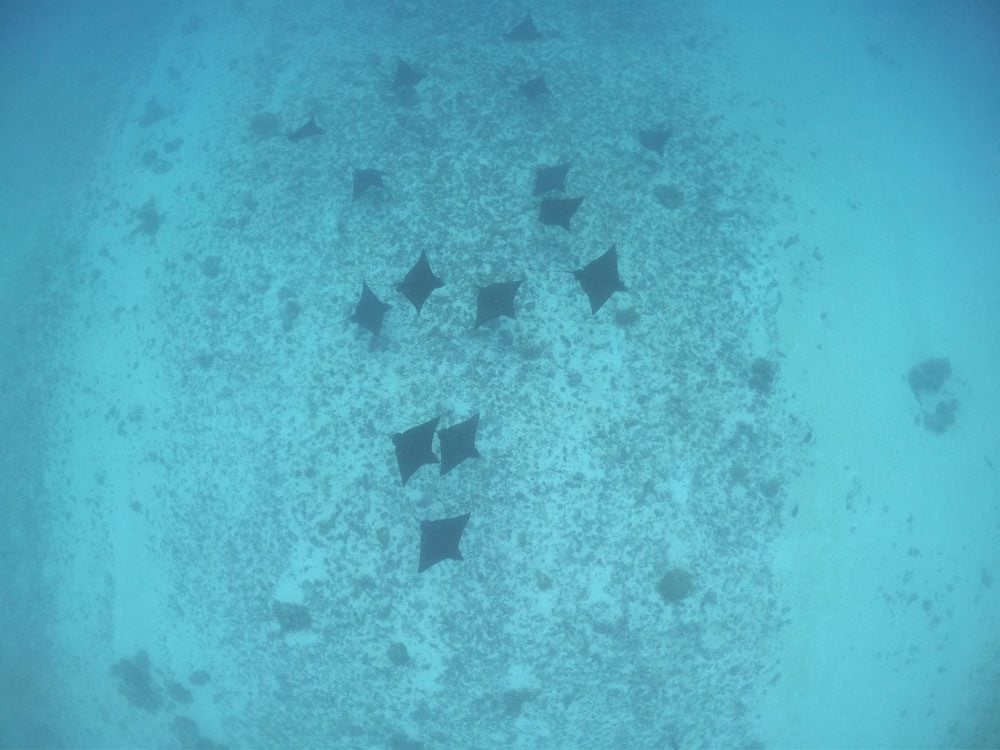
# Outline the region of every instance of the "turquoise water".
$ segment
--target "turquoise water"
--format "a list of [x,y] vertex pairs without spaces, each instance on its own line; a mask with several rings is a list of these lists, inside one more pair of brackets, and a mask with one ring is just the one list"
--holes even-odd
[[[236,2],[212,4],[4,3],[0,9],[0,570],[0,747],[668,748],[673,747],[998,747],[1000,691],[1000,333],[1000,14],[991,3],[505,3]],[[478,453],[446,474],[424,465],[403,486],[390,437],[438,416],[446,429],[479,413]],[[535,168],[569,163],[564,198],[585,197],[567,229],[540,223]],[[460,554],[418,573],[421,522],[468,514]],[[615,245],[623,286],[595,314],[572,274]],[[476,324],[476,286],[521,279],[513,317]],[[418,312],[395,288],[423,250],[444,282]],[[350,320],[365,281],[390,308],[377,338]],[[351,200],[354,169],[381,169],[385,184]],[[425,76],[411,89],[392,86],[400,58]],[[503,38],[530,10],[540,39]],[[518,87],[544,74],[548,92],[529,102]],[[642,145],[640,131],[668,131],[662,153]],[[313,116],[322,134],[288,139]]]

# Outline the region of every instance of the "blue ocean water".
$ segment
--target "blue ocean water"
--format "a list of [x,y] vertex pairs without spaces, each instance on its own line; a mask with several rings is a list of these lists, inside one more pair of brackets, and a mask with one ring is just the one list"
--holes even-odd
[[[991,2],[552,2],[531,7],[509,2],[6,2],[0,3],[0,577],[0,747],[684,748],[688,747],[1000,747],[1000,694],[1000,383],[1000,10]],[[391,437],[437,417],[445,429],[478,414],[477,453],[442,476],[433,463],[402,482]],[[421,571],[421,522],[467,514],[460,554]],[[615,247],[622,284],[596,311],[573,274]],[[477,287],[519,280],[513,314],[476,326]],[[418,310],[395,289],[423,251],[443,283]],[[389,307],[377,336],[354,320],[363,281]],[[584,197],[565,227],[540,221],[546,199]],[[563,188],[533,195],[537,168],[569,164]],[[379,170],[383,185],[355,191],[356,170]],[[414,85],[396,85],[401,61],[421,75]],[[537,39],[510,34],[530,14]],[[546,92],[529,98],[522,85],[542,78]],[[289,139],[312,118],[321,133]]]

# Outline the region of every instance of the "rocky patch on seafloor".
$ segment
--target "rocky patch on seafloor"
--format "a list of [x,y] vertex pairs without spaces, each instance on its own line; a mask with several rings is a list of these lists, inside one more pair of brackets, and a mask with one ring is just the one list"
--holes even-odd
[[219,750],[225,746],[203,736],[198,724],[188,716],[176,715],[173,720],[171,727],[172,732],[183,748],[193,748],[197,750]]
[[[117,680],[119,690],[125,699],[135,707],[153,714],[171,706],[190,706],[196,701],[193,692],[176,680],[169,678],[162,681],[156,679],[148,653],[143,649],[130,658],[123,658],[113,664],[110,671]],[[209,750],[225,747],[202,735],[197,723],[188,716],[175,715],[170,728],[182,747]],[[190,684],[197,688],[207,683],[211,679],[204,670],[198,670],[190,676]]]
[[155,239],[157,233],[162,223],[163,217],[156,207],[155,200],[151,198],[134,212],[134,217],[138,224],[133,230],[132,234],[134,235],[138,233],[145,234],[151,241]]
[[273,605],[273,614],[278,623],[283,634],[308,630],[312,627],[312,619],[305,605],[276,601]]
[[908,376],[908,381],[912,391],[920,406],[921,414],[916,421],[927,429],[937,434],[942,434],[950,429],[954,424],[959,403],[949,387],[952,372],[950,362],[947,358],[940,357],[923,360],[912,367]]
[[676,604],[691,594],[694,588],[693,577],[689,571],[679,568],[667,570],[657,585],[657,591],[666,604]]
[[157,712],[163,704],[162,690],[155,683],[152,676],[148,654],[144,651],[140,651],[131,659],[124,658],[115,663],[111,669],[112,674],[117,678],[119,690],[132,705],[150,712]]

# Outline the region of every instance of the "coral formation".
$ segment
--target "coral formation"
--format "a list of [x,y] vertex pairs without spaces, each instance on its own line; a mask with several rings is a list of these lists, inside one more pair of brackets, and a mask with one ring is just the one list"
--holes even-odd
[[664,602],[671,604],[677,603],[692,593],[694,587],[692,574],[684,569],[677,568],[666,571],[657,585],[657,590]]
[[405,666],[410,663],[410,658],[406,645],[400,642],[395,642],[389,646],[387,654],[390,662],[396,666]]
[[299,631],[310,629],[312,625],[312,621],[308,611],[304,605],[281,602],[275,602],[273,606],[273,612],[280,626],[283,633]]
[[114,664],[111,668],[112,674],[118,678],[120,691],[131,704],[150,712],[157,712],[161,707],[163,702],[161,692],[154,682],[150,670],[150,661],[148,655],[145,651],[140,651],[131,659],[123,659]]
[[910,371],[908,378],[911,388],[918,399],[929,393],[938,393],[951,375],[950,361],[946,358],[930,358],[913,366]]
[[756,358],[751,365],[751,370],[749,380],[750,387],[758,393],[762,395],[766,395],[770,394],[777,376],[777,364],[772,361],[762,358]]
[[952,371],[949,359],[944,357],[931,357],[916,364],[910,369],[907,379],[911,389],[920,406],[922,414],[918,420],[926,429],[937,434],[943,434],[954,425],[959,402],[949,391],[947,384],[951,377]]

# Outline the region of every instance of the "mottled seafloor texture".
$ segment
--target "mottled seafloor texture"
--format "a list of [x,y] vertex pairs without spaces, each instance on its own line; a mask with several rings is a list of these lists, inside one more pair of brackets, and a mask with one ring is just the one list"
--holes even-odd
[[[796,487],[821,437],[792,392],[779,327],[784,283],[800,291],[826,251],[781,176],[787,145],[771,105],[735,84],[740,68],[726,25],[694,2],[548,3],[531,8],[508,2],[247,2],[159,9],[140,65],[125,65],[84,175],[36,240],[52,262],[24,274],[32,313],[7,322],[6,434],[38,462],[5,458],[6,565],[12,568],[0,727],[2,746],[458,748],[743,748],[808,740],[808,732],[783,734],[762,717],[764,695],[786,689],[779,654],[798,614],[783,596],[773,544],[816,495]],[[443,477],[427,466],[401,487],[390,436],[439,415],[444,428],[477,413],[480,454]],[[533,169],[569,161],[566,196],[586,196],[568,231],[539,223]],[[460,562],[445,561],[418,575],[419,521],[469,513]],[[615,244],[625,286],[595,315],[571,273]],[[516,318],[475,328],[475,285],[522,278]],[[423,251],[444,283],[418,314],[393,288]],[[350,320],[364,279],[391,306],[377,340]],[[996,621],[996,553],[975,556],[982,616]],[[971,701],[966,722],[926,741],[989,743],[981,705]],[[852,470],[829,502],[848,512],[872,503]],[[351,201],[351,176],[359,167],[383,170],[385,186]],[[501,37],[531,9],[543,38],[518,44]],[[390,87],[400,57],[426,76],[411,93]],[[872,70],[891,69],[897,60],[860,40],[856,57]],[[640,129],[670,129],[662,156],[639,144]],[[517,87],[542,73],[551,93],[529,103]],[[296,142],[285,137],[312,116],[325,133]],[[982,662],[984,685],[998,678],[996,639]],[[918,607],[903,594],[886,593],[881,606]],[[897,427],[926,441],[934,437],[906,417]],[[906,395],[905,369],[890,373]]]

